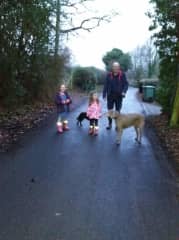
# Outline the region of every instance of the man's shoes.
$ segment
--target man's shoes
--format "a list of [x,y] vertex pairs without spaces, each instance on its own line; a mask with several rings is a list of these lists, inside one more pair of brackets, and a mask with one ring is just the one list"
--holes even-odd
[[110,125],[106,127],[107,130],[111,130],[112,126],[113,125]]

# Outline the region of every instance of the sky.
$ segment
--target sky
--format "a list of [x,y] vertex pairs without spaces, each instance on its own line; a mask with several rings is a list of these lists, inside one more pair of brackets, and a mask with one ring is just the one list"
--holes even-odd
[[[102,59],[106,52],[111,50],[114,48],[120,48],[124,53],[133,51],[136,47],[142,45],[149,39],[152,34],[148,29],[152,21],[144,14],[152,8],[148,0],[106,0],[96,0],[91,3],[90,8],[94,9],[94,11],[98,11],[97,15],[102,15],[111,10],[119,11],[119,16],[115,17],[110,23],[104,23],[99,27],[95,29],[91,32],[80,31],[78,36],[73,36],[68,40],[67,45],[71,50],[73,55],[73,62],[75,65],[88,66],[95,66],[103,69],[104,65]],[[76,21],[86,17],[88,16],[84,14],[84,16],[76,16]]]

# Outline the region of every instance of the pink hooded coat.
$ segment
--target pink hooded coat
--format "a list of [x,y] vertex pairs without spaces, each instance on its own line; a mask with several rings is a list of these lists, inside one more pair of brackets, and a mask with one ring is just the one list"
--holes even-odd
[[96,102],[92,103],[92,104],[88,106],[87,113],[87,117],[88,115],[89,119],[99,119],[101,116],[101,105]]

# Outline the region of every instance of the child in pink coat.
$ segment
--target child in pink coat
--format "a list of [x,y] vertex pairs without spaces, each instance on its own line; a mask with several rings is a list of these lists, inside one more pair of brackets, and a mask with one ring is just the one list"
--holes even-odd
[[94,136],[98,135],[98,129],[99,129],[98,125],[98,121],[101,116],[101,106],[99,100],[99,99],[96,93],[91,93],[89,99],[89,103],[87,111],[87,117],[89,118],[90,122],[89,135],[96,135]]

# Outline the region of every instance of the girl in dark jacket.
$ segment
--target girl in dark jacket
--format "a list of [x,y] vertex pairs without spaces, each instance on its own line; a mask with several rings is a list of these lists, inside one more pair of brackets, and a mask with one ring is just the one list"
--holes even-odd
[[63,84],[62,84],[59,91],[56,95],[55,100],[57,108],[58,117],[57,124],[57,129],[59,133],[63,133],[64,130],[69,130],[68,124],[67,115],[68,114],[70,105],[72,102],[71,98],[66,90],[66,86]]

